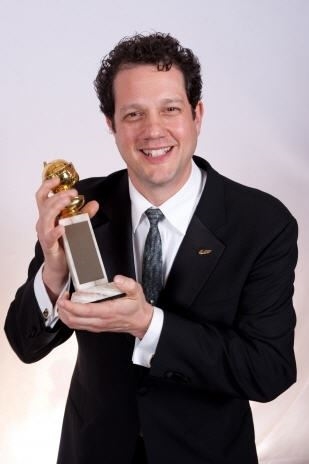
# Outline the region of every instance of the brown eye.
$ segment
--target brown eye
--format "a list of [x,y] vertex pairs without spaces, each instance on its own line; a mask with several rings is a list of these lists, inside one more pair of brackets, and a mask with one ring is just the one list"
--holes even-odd
[[180,108],[174,106],[170,106],[166,108],[166,112],[169,113],[178,113],[180,110]]
[[125,116],[126,121],[127,120],[130,121],[134,121],[142,117],[142,112],[137,111],[133,111],[129,113]]

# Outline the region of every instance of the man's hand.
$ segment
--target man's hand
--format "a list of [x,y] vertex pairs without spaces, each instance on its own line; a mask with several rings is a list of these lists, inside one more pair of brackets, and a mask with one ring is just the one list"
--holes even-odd
[[[64,227],[58,224],[58,218],[62,210],[69,205],[72,199],[79,194],[73,189],[62,191],[52,195],[50,193],[61,181],[57,178],[53,178],[43,182],[36,194],[36,198],[39,214],[36,229],[39,241],[41,245],[44,257],[43,280],[52,301],[56,300],[63,288],[68,278],[68,268],[63,247],[60,240],[64,233]],[[99,206],[95,200],[85,205],[81,212],[88,213],[91,218],[95,215]]]
[[112,300],[83,304],[70,302],[67,295],[57,301],[59,317],[65,325],[73,329],[95,332],[125,332],[142,339],[146,332],[150,324],[153,313],[153,308],[146,300],[141,285],[132,279],[122,276],[115,276],[114,282],[121,292],[125,293],[126,296]]

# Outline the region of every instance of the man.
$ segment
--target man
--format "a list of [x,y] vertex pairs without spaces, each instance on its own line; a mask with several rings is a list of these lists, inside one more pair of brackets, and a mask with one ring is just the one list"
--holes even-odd
[[[297,229],[296,221],[281,203],[269,195],[236,183],[220,175],[204,160],[194,155],[203,115],[200,68],[197,58],[169,35],[157,33],[146,36],[138,35],[122,40],[103,61],[95,83],[102,109],[127,169],[103,178],[86,179],[76,189],[88,199],[84,211],[89,212],[108,276],[126,296],[98,303],[73,304],[64,292],[68,279],[68,269],[61,241],[63,229],[57,222],[58,215],[76,193],[75,189],[49,196],[58,181],[54,179],[43,182],[37,193],[39,216],[37,226],[38,240],[35,257],[31,263],[27,282],[18,290],[7,317],[5,329],[12,347],[24,362],[35,362],[76,332],[79,349],[65,412],[58,464],[133,463],[165,464],[172,462],[183,464],[253,464],[257,461],[249,400],[270,401],[289,387],[296,379],[293,343],[295,315],[292,303],[294,271],[297,257],[296,241]],[[151,228],[155,274],[162,270],[162,289],[154,277],[147,281],[144,261],[148,259],[148,232]],[[158,220],[154,227],[150,217],[154,210]]]

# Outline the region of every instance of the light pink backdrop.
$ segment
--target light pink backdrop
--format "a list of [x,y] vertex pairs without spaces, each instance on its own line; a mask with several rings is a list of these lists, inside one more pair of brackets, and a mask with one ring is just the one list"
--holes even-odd
[[[172,33],[199,55],[203,69],[206,117],[197,153],[204,156],[222,173],[239,181],[270,192],[281,199],[298,219],[300,230],[299,246],[300,254],[296,283],[295,302],[298,318],[296,346],[299,374],[299,383],[270,404],[253,404],[258,448],[261,464],[309,464],[309,379],[308,346],[309,320],[306,305],[308,298],[309,177],[308,92],[309,71],[308,58],[309,2],[305,0],[216,0],[166,1],[162,4],[138,1],[68,0],[0,0],[0,33],[1,79],[0,92],[1,214],[0,317],[2,327],[8,306],[16,289],[24,280],[36,237],[35,230],[36,211],[34,193],[40,181],[42,162],[60,156],[72,160],[83,177],[108,173],[123,166],[98,108],[92,85],[101,57],[112,48],[121,37],[139,31],[161,30]],[[23,365],[12,352],[2,332],[0,336],[1,375],[0,400],[0,462],[6,464],[41,463],[43,454],[45,464],[55,463],[64,405],[76,352],[76,344],[74,338],[35,365]]]

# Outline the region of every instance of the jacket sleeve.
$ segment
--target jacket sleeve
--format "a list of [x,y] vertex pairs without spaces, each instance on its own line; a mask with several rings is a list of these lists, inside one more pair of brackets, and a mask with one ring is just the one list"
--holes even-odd
[[43,261],[43,255],[39,243],[36,243],[35,256],[31,262],[28,271],[28,278],[24,285],[19,288],[15,296],[14,300],[11,304],[6,319],[4,329],[10,344],[14,351],[21,360],[26,363],[31,363],[39,360],[45,356],[55,347],[62,343],[69,338],[73,331],[67,327],[59,320],[53,328],[46,328],[43,316],[37,302],[34,292],[34,279]]
[[[296,381],[296,366],[293,349],[294,331],[296,319],[292,301],[294,276],[294,270],[297,259],[297,222],[289,215],[289,219],[266,245],[253,262],[241,292],[233,325],[229,326],[218,322],[200,323],[195,320],[190,320],[170,311],[165,311],[163,328],[156,352],[152,360],[150,374],[188,387],[207,390],[211,394],[229,396],[264,402],[272,400]],[[225,311],[232,311],[227,301]]]

